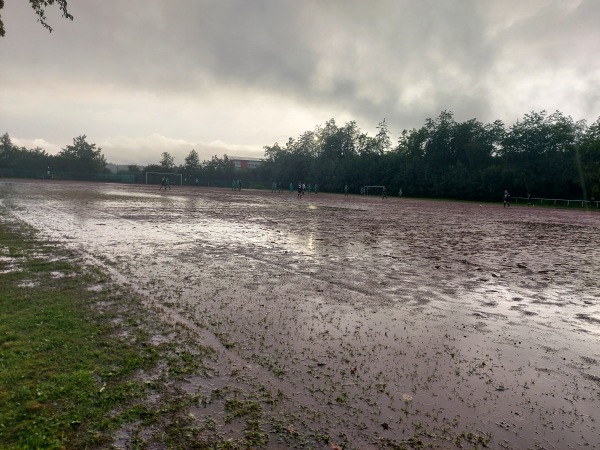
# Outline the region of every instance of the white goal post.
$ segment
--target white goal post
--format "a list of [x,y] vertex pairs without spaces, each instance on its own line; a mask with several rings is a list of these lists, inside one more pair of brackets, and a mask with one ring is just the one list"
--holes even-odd
[[183,181],[182,174],[172,173],[146,172],[146,184],[160,184],[163,177],[172,178],[176,178],[178,177],[180,181],[179,184],[182,185]]
[[385,186],[378,185],[380,186],[373,185],[369,185],[371,186],[364,186],[363,189],[364,195],[369,195],[369,190],[372,189],[371,192],[372,193],[377,192],[378,195],[380,195],[383,191],[385,187]]

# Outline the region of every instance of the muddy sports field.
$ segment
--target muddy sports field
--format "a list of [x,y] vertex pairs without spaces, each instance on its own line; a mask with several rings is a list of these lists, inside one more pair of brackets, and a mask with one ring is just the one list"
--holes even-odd
[[[286,420],[285,433],[330,437],[290,445],[320,448],[474,448],[549,449],[600,448],[600,213],[591,211],[451,202],[312,193],[298,199],[296,193],[173,186],[169,191],[159,191],[158,186],[4,180],[0,184],[9,218],[31,224],[48,239],[84,255],[89,263],[109,272],[115,281],[133,289],[149,308],[146,320],[175,322],[193,332],[199,345],[211,347],[218,353],[210,375],[189,376],[183,386],[186,392],[207,395],[227,386],[249,391],[263,385],[278,396],[270,414]],[[190,416],[201,422],[208,416],[232,439],[241,433],[235,421],[226,423],[209,402],[189,408]],[[289,444],[265,424],[271,436],[265,448],[284,448]],[[126,432],[114,446],[128,447]],[[156,336],[157,343],[170,336]]]

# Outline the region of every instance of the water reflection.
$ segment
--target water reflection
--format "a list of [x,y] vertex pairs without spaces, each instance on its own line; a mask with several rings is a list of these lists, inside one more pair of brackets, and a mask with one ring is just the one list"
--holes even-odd
[[306,248],[309,253],[314,253],[315,242],[314,238],[315,234],[313,231],[310,231],[307,236],[306,243]]

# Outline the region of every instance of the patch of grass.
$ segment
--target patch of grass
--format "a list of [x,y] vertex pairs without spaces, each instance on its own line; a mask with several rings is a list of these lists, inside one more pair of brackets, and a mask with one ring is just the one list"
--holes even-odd
[[281,377],[286,374],[287,371],[284,368],[280,367],[274,363],[269,355],[263,355],[254,353],[251,356],[258,364],[272,372],[276,376]]
[[[110,300],[110,293],[98,293],[86,289],[89,285],[106,282],[98,273],[87,273],[60,249],[43,246],[36,242],[30,230],[17,229],[0,222],[0,246],[5,257],[12,258],[11,269],[0,273],[0,412],[0,440],[4,448],[56,448],[101,445],[109,432],[127,421],[144,419],[146,413],[135,404],[147,393],[147,384],[132,377],[136,371],[153,367],[157,360],[157,351],[152,347],[141,345],[142,335],[133,340],[117,338],[114,324],[91,307],[97,302]],[[36,282],[26,288],[19,285],[28,279]]]
[[261,410],[261,406],[257,401],[249,400],[243,400],[241,401],[235,398],[226,401],[225,408],[229,413],[229,418],[225,421],[230,421],[235,418],[246,416],[250,416],[252,418],[258,418]]

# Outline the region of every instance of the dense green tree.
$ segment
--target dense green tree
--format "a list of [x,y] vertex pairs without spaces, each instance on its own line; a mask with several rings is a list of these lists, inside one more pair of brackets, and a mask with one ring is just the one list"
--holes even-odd
[[202,162],[203,175],[210,180],[219,180],[224,181],[233,178],[234,174],[234,167],[233,163],[225,153],[221,159],[215,154],[210,160],[206,160]]
[[16,148],[13,144],[8,133],[6,133],[0,137],[0,167],[3,167],[7,168],[11,166],[13,157],[14,157],[14,153]]
[[143,170],[145,172],[160,173],[164,171],[164,168],[159,164],[149,164],[145,166]]
[[96,144],[91,144],[86,141],[86,136],[82,135],[73,139],[73,144],[66,147],[60,151],[58,155],[54,158],[53,165],[56,169],[67,172],[94,173],[102,173],[106,171],[106,160],[102,153],[100,148],[96,149]]
[[279,144],[279,143],[275,142],[272,146],[267,146],[269,145],[263,147],[264,153],[265,163],[270,164],[275,164],[279,163],[282,157],[283,157],[284,151]]
[[230,160],[227,154],[224,154],[221,160],[220,172],[225,179],[230,179],[233,177],[234,173],[234,161]]
[[377,127],[378,131],[377,135],[375,137],[375,146],[379,154],[382,155],[390,149],[392,144],[391,145],[390,132],[388,126],[384,118],[383,121],[379,123]]
[[549,115],[544,111],[538,112],[532,111],[510,127],[502,143],[501,154],[505,164],[514,168],[516,174],[513,181],[513,188],[518,190],[524,194],[528,192],[537,195],[542,192],[547,196],[555,197],[580,195],[581,188],[578,184],[578,172],[576,160],[576,146],[581,135],[581,124],[576,124],[571,117],[564,116],[560,111]]
[[39,176],[40,172],[43,173],[52,162],[52,156],[42,149],[38,147],[32,149],[20,148],[13,144],[7,132],[0,139],[0,168],[11,169],[16,169],[31,176]]
[[582,189],[586,198],[594,197],[596,200],[600,200],[600,118],[587,129],[581,137],[580,144],[577,148],[576,160],[581,182]]
[[185,159],[184,169],[186,173],[198,173],[201,169],[201,165],[198,153],[193,148]]
[[452,112],[442,111],[437,119],[427,119],[425,126],[427,133],[427,140],[425,146],[425,157],[434,173],[439,174],[445,171],[448,166],[453,165],[456,161],[456,149],[451,146],[457,124],[454,120]]
[[43,172],[52,162],[52,156],[48,154],[45,150],[38,147],[32,149],[20,148],[20,160],[21,164],[17,161],[17,166],[25,167],[28,170],[32,170],[37,172],[35,173]]
[[161,158],[159,162],[162,171],[172,171],[175,166],[175,160],[173,156],[168,152],[164,152],[161,154]]

